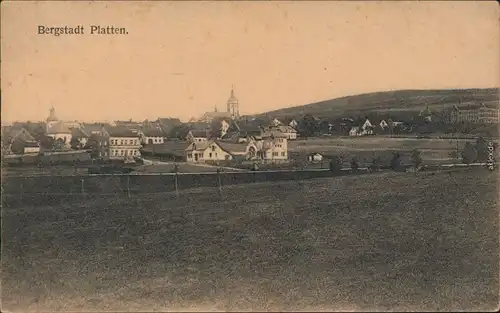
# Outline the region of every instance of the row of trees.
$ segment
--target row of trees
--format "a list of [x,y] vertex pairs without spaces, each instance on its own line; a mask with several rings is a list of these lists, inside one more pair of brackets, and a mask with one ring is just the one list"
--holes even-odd
[[479,137],[474,144],[467,142],[464,147],[461,153],[462,162],[465,164],[478,163],[484,163],[488,162],[490,157],[495,156],[495,152],[497,148],[497,142],[489,142],[484,139],[485,138]]
[[[423,163],[423,159],[421,153],[418,149],[414,149],[410,155],[411,166],[415,172],[419,170]],[[402,162],[402,155],[398,152],[394,152],[389,165],[389,168],[395,171],[405,170],[405,167]],[[336,172],[340,171],[342,167],[343,162],[343,158],[339,156],[334,156],[330,162],[330,170]],[[368,167],[372,171],[379,171],[383,165],[383,161],[381,157],[374,155]],[[359,171],[359,159],[355,156],[350,159],[350,167],[352,171]]]
[[[498,146],[496,142],[489,142],[483,138],[478,138],[475,143],[467,142],[460,153],[453,152],[457,159],[461,157],[461,162],[468,165],[475,163],[487,163],[493,158],[495,158],[495,152]],[[390,170],[399,171],[405,170],[409,165],[405,166],[402,161],[402,154],[399,152],[394,152],[390,161],[389,166]],[[423,164],[423,159],[421,153],[418,149],[414,149],[410,155],[410,166],[413,172],[417,172]],[[330,162],[330,170],[336,172],[341,170],[344,158],[340,156],[334,156]],[[374,155],[368,167],[371,171],[379,171],[383,165],[382,157]],[[357,171],[359,168],[359,160],[355,155],[350,161],[350,166],[352,171]]]

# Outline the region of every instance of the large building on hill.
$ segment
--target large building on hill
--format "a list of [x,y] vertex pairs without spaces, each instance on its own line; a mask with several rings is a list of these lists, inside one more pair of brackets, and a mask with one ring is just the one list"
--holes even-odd
[[486,106],[483,102],[479,105],[469,105],[465,107],[459,107],[455,105],[450,112],[450,123],[461,123],[463,122],[468,123],[494,124],[499,122],[499,111],[498,104],[494,106]]

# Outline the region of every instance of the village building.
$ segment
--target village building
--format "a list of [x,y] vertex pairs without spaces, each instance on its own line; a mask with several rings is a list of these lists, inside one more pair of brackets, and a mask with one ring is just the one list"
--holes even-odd
[[238,158],[242,159],[246,159],[248,154],[256,153],[257,149],[256,145],[253,143],[243,144],[223,142],[214,140],[203,142],[192,142],[186,150],[186,158],[187,162],[196,163],[205,162],[230,161]]
[[104,129],[113,127],[113,126],[107,123],[82,123],[82,128],[81,128],[87,135],[100,134],[104,127]]
[[139,130],[139,135],[141,143],[144,144],[152,144],[156,145],[164,143],[166,139],[166,135],[165,134],[161,129],[157,128],[147,128],[140,131]]
[[206,142],[209,140],[210,136],[209,130],[208,129],[206,130],[190,130],[187,135],[186,138],[187,141],[191,143],[198,142]]
[[190,123],[195,121],[202,122],[208,124],[212,123],[213,119],[218,119],[237,120],[240,118],[239,105],[239,100],[235,96],[234,91],[234,87],[231,90],[230,96],[226,103],[226,111],[219,111],[216,104],[213,111],[205,113],[198,119],[191,118]]
[[364,123],[360,126],[353,126],[349,132],[349,136],[361,136],[372,135],[374,134],[373,129],[374,128],[372,124],[369,120],[370,119],[366,119]]
[[432,113],[428,105],[426,105],[426,107],[420,111],[419,116],[425,120],[425,121],[430,122],[432,121]]
[[270,123],[269,127],[270,126],[271,127],[275,127],[283,125],[283,123],[279,120],[276,118],[274,118]]
[[147,144],[142,147],[140,151],[142,156],[147,157],[153,157],[164,161],[177,162],[186,162],[186,150],[191,143],[181,140],[167,140],[162,144]]
[[121,127],[110,127],[106,128],[102,127],[100,133],[94,133],[89,136],[89,141],[91,145],[90,149],[95,158],[106,160],[120,160],[129,161],[136,157],[140,157],[140,149],[141,147],[139,135],[132,131]]
[[309,153],[307,156],[307,161],[310,162],[314,163],[315,162],[321,162],[323,159],[324,158],[322,154],[320,153],[315,152],[313,153]]
[[289,126],[295,129],[297,129],[298,125],[298,122],[294,119],[292,119],[289,124]]
[[257,157],[261,159],[266,163],[270,162],[271,163],[287,161],[288,159],[288,141],[286,135],[278,131],[271,130],[273,131],[267,131],[262,134],[262,139],[255,142],[257,146]]
[[385,130],[389,128],[389,124],[384,120],[380,120],[382,121],[379,123],[380,128],[385,131]]
[[273,130],[277,131],[281,133],[289,140],[296,140],[298,136],[297,135],[297,129],[296,131],[293,127],[286,125],[280,125],[276,126],[267,128],[267,130]]
[[47,136],[51,137],[55,140],[53,141],[58,141],[62,142],[65,146],[69,147],[72,137],[72,131],[70,127],[65,123],[61,121],[59,121],[55,123],[52,123],[50,127],[48,127],[47,132]]
[[40,149],[39,144],[28,130],[23,127],[7,126],[2,127],[2,132],[1,136],[2,142],[2,154],[26,154],[39,153]]
[[85,131],[80,128],[72,128],[70,129],[71,133],[71,140],[74,141],[76,140],[77,141],[75,146],[76,146],[80,149],[86,146],[87,142],[88,142],[89,136]]
[[499,109],[498,104],[488,106],[483,103],[479,105],[469,104],[460,108],[456,105],[454,105],[450,113],[450,122],[455,124],[464,122],[469,123],[494,124],[499,122]]
[[114,123],[113,127],[117,127],[129,130],[134,133],[138,133],[144,126],[144,122],[140,122],[134,121],[131,119],[127,120],[129,121],[119,121],[121,120],[114,121]]

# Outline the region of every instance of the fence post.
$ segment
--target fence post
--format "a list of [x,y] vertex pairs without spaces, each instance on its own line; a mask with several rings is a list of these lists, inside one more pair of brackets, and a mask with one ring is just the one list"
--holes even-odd
[[175,175],[175,186],[176,198],[179,198],[178,182],[178,173],[176,170]]
[[84,184],[84,180],[82,177],[81,182],[81,192],[83,196],[85,193]]
[[127,177],[127,190],[128,198],[131,198],[130,187],[130,174],[128,174]]
[[217,168],[217,177],[218,189],[219,197],[222,198],[222,186],[221,181],[220,168]]

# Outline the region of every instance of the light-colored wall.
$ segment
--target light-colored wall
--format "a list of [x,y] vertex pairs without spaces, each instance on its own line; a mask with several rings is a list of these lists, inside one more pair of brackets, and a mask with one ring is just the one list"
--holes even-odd
[[275,138],[274,140],[268,139],[264,139],[266,140],[270,140],[271,142],[272,148],[266,151],[265,156],[264,154],[265,159],[270,160],[284,160],[288,159],[288,142],[287,138]]
[[40,152],[40,147],[24,147],[24,153],[27,154],[36,154]]
[[[232,155],[223,150],[216,144],[212,144],[205,149],[201,150],[187,151],[186,158],[187,162],[198,162],[198,163],[208,161],[215,161],[232,160]],[[198,160],[196,161],[194,154],[198,154]],[[214,147],[214,149],[211,148]]]
[[142,137],[142,142],[146,144],[150,144],[149,141],[152,140],[152,144],[163,144],[165,141],[165,137],[153,136],[151,137],[145,136]]
[[65,141],[66,145],[69,146],[72,138],[72,135],[69,133],[57,133],[55,134],[49,134],[48,136],[52,137],[55,140],[61,139],[61,140]]
[[136,157],[141,155],[139,149],[141,148],[140,141],[139,137],[110,137],[108,141],[109,145],[109,159],[122,159],[127,156],[132,157]]

